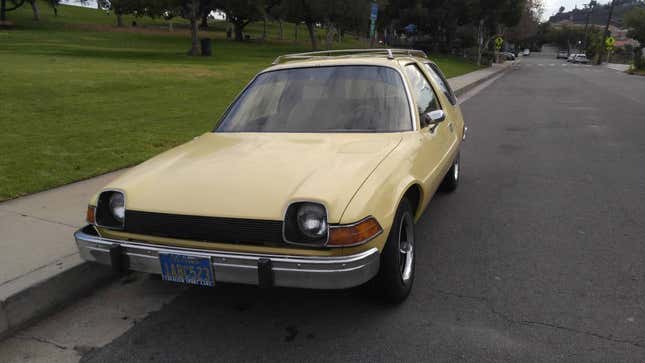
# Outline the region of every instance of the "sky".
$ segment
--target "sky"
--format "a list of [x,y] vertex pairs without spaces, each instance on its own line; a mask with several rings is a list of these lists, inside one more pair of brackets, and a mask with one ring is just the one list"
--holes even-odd
[[[544,0],[544,4],[545,10],[543,16],[543,20],[548,20],[548,18],[558,12],[560,6],[564,6],[567,11],[572,10],[577,5],[578,8],[583,8],[583,4],[588,4],[590,0]],[[608,0],[601,0],[597,2],[604,5],[609,2]]]

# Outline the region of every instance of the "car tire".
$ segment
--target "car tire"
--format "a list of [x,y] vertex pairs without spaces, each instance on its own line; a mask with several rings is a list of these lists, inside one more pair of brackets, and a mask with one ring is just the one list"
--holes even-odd
[[445,192],[452,192],[457,189],[460,177],[460,154],[458,154],[453,162],[453,164],[444,178],[441,184],[440,189]]
[[374,288],[378,294],[388,302],[396,304],[403,302],[409,294],[414,281],[415,259],[415,252],[414,215],[411,204],[408,199],[404,198],[400,203],[391,229],[388,238],[381,255],[380,268],[378,273],[374,280]]

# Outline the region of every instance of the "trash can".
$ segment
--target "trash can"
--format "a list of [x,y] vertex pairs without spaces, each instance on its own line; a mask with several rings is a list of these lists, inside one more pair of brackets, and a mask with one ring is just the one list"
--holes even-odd
[[201,55],[204,56],[212,56],[212,39],[208,38],[202,38],[201,41]]

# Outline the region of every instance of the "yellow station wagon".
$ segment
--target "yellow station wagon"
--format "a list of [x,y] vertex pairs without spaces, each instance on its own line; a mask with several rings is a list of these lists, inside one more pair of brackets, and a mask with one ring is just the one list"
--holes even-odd
[[101,190],[89,203],[87,214],[88,225],[74,234],[83,259],[111,265],[118,271],[132,270],[160,274],[164,280],[208,286],[221,282],[322,289],[342,289],[369,283],[388,300],[398,302],[408,297],[414,278],[415,256],[414,224],[438,189],[454,190],[459,180],[459,149],[466,132],[458,102],[440,69],[419,50],[372,49],[304,53],[281,56],[271,66],[258,74],[229,107],[215,129],[133,168]]

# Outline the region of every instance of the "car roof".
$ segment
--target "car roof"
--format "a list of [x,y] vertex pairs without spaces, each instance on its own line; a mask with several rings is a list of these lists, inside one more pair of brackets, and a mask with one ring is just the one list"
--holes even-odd
[[413,61],[434,63],[427,56],[425,52],[419,50],[385,49],[364,49],[360,50],[343,50],[302,53],[282,55],[275,59],[271,67],[264,70],[263,72],[284,69],[310,67],[334,66],[349,65],[361,65],[382,66],[398,68],[403,64]]

